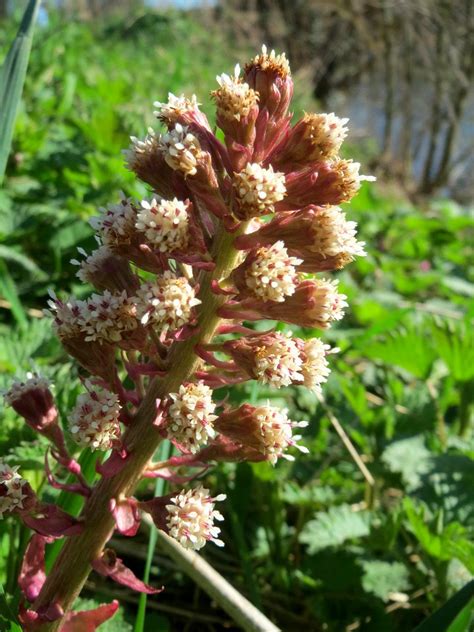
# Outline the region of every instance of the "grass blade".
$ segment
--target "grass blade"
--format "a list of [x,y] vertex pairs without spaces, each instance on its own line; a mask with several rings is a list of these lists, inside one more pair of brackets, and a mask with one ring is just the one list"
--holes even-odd
[[28,327],[28,319],[25,311],[18,294],[13,278],[12,278],[4,261],[0,259],[0,297],[3,297],[9,305],[12,313],[20,328],[24,330]]
[[[158,535],[158,529],[152,528],[149,533],[149,538],[145,568],[143,578],[144,583],[148,583],[154,553],[156,546]],[[134,628],[134,632],[144,632],[145,626],[147,595],[141,592]],[[163,461],[169,458],[171,454],[171,445],[169,441],[163,441],[158,450],[157,460]],[[164,494],[166,487],[166,480],[158,478],[155,485],[155,496],[160,496]]]
[[11,146],[14,125],[23,89],[31,47],[33,31],[41,0],[29,0],[19,30],[0,71],[0,184],[2,183]]
[[451,624],[465,607],[472,607],[472,601],[474,597],[474,580],[472,580],[452,597],[438,610],[412,632],[446,632]]

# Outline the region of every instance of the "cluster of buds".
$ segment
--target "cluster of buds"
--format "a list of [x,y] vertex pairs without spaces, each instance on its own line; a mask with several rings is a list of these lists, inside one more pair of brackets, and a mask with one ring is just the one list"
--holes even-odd
[[[150,513],[156,525],[187,548],[200,550],[209,540],[222,547],[216,522],[223,519],[214,502],[225,499],[200,486],[181,488],[197,474],[182,475],[182,467],[206,469],[217,461],[266,461],[273,465],[281,458],[293,459],[295,450],[308,451],[298,430],[308,423],[289,420],[287,412],[270,405],[244,404],[237,408],[212,397],[214,388],[255,380],[276,389],[297,386],[319,392],[329,375],[329,356],[336,351],[310,330],[325,330],[342,317],[347,304],[336,279],[318,276],[340,269],[364,252],[364,243],[357,240],[355,224],[338,205],[351,199],[361,186],[358,163],[338,157],[347,132],[346,121],[332,114],[306,114],[292,126],[289,109],[294,87],[287,58],[265,48],[241,70],[219,76],[213,94],[223,141],[218,140],[195,97],[169,95],[167,103],[155,102],[156,116],[163,129],[150,129],[143,140],[133,137],[125,155],[127,167],[152,189],[147,200],[122,199],[104,208],[92,221],[99,247],[73,264],[79,265],[78,278],[96,289],[87,299],[61,299],[52,293],[49,305],[57,334],[65,350],[77,360],[85,373],[84,388],[69,416],[65,432],[83,448],[112,453],[96,466],[103,480],[91,489],[68,450],[52,394],[46,381],[35,375],[11,388],[5,399],[34,429],[52,442],[45,464],[49,484],[86,497],[84,513],[78,521],[51,506],[41,506],[15,468],[0,465],[0,515],[17,514],[36,531],[24,561],[36,559],[37,575],[26,569],[21,584],[26,599],[33,603],[20,614],[27,631],[45,619],[66,621],[69,594],[83,577],[90,560],[79,560],[68,570],[54,568],[46,579],[42,559],[46,541],[36,539],[67,536],[80,530],[83,543],[97,529],[105,534],[109,529],[95,524],[94,508],[106,502],[121,534],[136,534],[142,512]],[[158,592],[140,581],[106,548],[90,563],[96,572],[143,592]],[[180,487],[169,495],[147,499],[132,497],[131,481],[143,478],[161,477]],[[260,333],[244,323],[264,319],[310,328],[302,338],[273,329]],[[163,439],[171,441],[174,453],[167,461],[151,461],[157,446]],[[75,483],[62,483],[53,476],[48,457],[77,478]],[[55,594],[56,601],[44,603],[45,595]]]

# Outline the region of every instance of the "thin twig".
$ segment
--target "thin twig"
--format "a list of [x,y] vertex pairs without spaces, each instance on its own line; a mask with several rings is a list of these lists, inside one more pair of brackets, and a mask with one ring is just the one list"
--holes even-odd
[[[367,400],[373,404],[377,406],[382,406],[388,403],[384,399],[377,395],[373,393],[366,391],[365,395]],[[401,414],[408,414],[410,413],[409,409],[404,406],[398,404],[394,404],[394,409]]]
[[331,410],[330,410],[321,394],[316,394],[319,401],[324,408],[327,415],[331,423],[335,429],[349,453],[360,470],[367,482],[371,487],[375,487],[375,480],[363,461],[352,442],[340,423]]
[[[224,611],[246,632],[281,632],[279,628],[242,595],[206,561],[195,552],[184,549],[181,545],[160,530],[158,541],[158,546],[170,556],[179,568],[183,571],[213,599],[217,602]],[[143,521],[152,528],[156,528],[149,517],[144,516]]]
[[[34,318],[40,318],[40,319],[44,317],[44,315],[43,311],[35,308],[26,308],[25,310],[28,315]],[[11,310],[12,306],[10,302],[4,299],[0,299],[0,308],[6,309],[7,310]]]

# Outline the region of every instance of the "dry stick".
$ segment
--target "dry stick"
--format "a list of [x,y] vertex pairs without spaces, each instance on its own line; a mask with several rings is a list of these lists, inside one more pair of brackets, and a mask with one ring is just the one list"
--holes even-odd
[[344,430],[340,423],[327,405],[322,395],[318,393],[317,398],[324,408],[329,419],[345,446],[366,480],[370,487],[374,487],[375,481],[347,434]]
[[[114,530],[114,520],[109,508],[113,499],[131,496],[140,480],[144,469],[152,458],[161,440],[160,430],[152,424],[157,414],[157,400],[164,399],[192,377],[200,362],[194,350],[196,345],[211,342],[220,321],[217,311],[226,298],[212,293],[211,280],[226,278],[235,266],[240,254],[232,246],[234,236],[221,227],[215,239],[213,256],[216,266],[213,272],[205,273],[198,297],[202,303],[202,310],[199,315],[197,333],[189,339],[174,345],[171,353],[169,373],[163,378],[154,378],[132,424],[124,435],[124,443],[129,451],[129,455],[122,470],[112,477],[100,479],[93,491],[83,511],[84,527],[82,533],[67,539],[49,574],[38,598],[33,605],[34,609],[47,608],[57,601],[67,613],[79,594],[91,570],[91,562],[98,557]],[[39,632],[57,632],[64,622],[62,618],[50,623],[46,623],[39,628]],[[247,228],[248,223],[243,223],[242,232]]]
[[[171,557],[178,567],[182,570],[220,606],[245,632],[279,632],[280,628],[276,627],[267,617],[242,595],[204,559],[193,551],[186,550],[176,541],[160,530],[158,542],[158,546]],[[154,528],[154,524],[149,516],[145,516],[144,521],[149,527]]]

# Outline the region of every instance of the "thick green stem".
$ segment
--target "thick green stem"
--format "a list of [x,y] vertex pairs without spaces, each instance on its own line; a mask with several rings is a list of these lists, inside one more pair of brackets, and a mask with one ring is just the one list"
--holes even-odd
[[[196,345],[212,340],[220,320],[216,310],[225,302],[225,297],[215,294],[210,287],[213,279],[219,280],[227,277],[236,265],[239,255],[232,245],[234,236],[221,229],[215,239],[213,256],[216,263],[215,269],[204,276],[198,297],[201,301],[201,309],[198,320],[197,333],[186,341],[175,344],[171,352],[169,370],[165,378],[153,380],[131,426],[124,435],[124,442],[130,452],[123,469],[113,477],[103,478],[99,481],[85,507],[83,515],[85,527],[80,535],[68,538],[49,575],[38,598],[34,604],[35,610],[58,601],[66,613],[70,609],[81,590],[91,570],[90,562],[98,557],[114,530],[114,521],[110,511],[110,503],[113,499],[132,494],[142,475],[143,470],[153,456],[161,438],[157,428],[153,424],[156,414],[156,401],[167,397],[170,392],[176,392],[181,384],[189,380],[196,370],[200,361],[194,350]],[[41,626],[41,632],[55,632],[61,628],[63,618]]]

